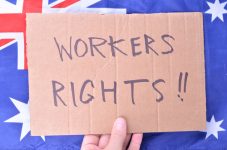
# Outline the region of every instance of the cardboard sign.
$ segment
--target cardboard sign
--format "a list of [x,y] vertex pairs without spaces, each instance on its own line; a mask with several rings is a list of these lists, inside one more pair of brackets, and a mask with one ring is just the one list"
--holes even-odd
[[128,132],[152,132],[204,130],[206,122],[205,99],[204,47],[203,46],[203,26],[201,13],[167,13],[163,14],[142,14],[120,15],[80,14],[27,14],[27,50],[28,56],[29,78],[30,111],[31,119],[31,131],[32,135],[54,135],[77,134],[97,134],[110,133],[114,120],[119,116],[125,117],[128,124]]

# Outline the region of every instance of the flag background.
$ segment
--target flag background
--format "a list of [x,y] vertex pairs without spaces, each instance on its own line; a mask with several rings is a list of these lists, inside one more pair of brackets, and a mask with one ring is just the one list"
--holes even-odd
[[184,132],[162,133],[154,133],[144,134],[144,137],[141,149],[162,150],[227,150],[227,134],[225,130],[227,129],[227,0],[137,0],[122,0],[120,1],[114,0],[22,0],[1,0],[0,3],[0,149],[40,149],[38,150],[47,149],[55,150],[62,149],[79,149],[83,136],[57,136],[35,137],[30,136],[30,127],[27,123],[29,122],[29,115],[24,112],[28,105],[28,74],[26,62],[26,49],[24,45],[26,41],[25,32],[25,13],[30,12],[51,13],[55,12],[59,13],[66,12],[83,12],[120,13],[148,13],[171,12],[203,12],[204,24],[206,75],[207,114],[207,131],[203,132]]

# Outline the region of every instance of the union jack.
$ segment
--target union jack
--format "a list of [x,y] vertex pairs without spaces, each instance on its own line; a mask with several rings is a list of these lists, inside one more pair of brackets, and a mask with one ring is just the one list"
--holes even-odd
[[0,13],[22,13],[23,10],[23,6],[24,0],[0,0]]
[[17,43],[17,68],[18,70],[27,69],[25,53],[25,39],[24,41],[25,33],[25,15],[23,14],[1,14],[0,17],[1,26],[0,31],[0,51],[2,51],[7,47],[15,43]]
[[87,12],[104,13],[126,13],[126,9],[107,8],[93,8],[89,7],[91,6],[101,1],[102,0],[43,0],[42,6],[42,12],[45,13],[56,13],[73,12]]

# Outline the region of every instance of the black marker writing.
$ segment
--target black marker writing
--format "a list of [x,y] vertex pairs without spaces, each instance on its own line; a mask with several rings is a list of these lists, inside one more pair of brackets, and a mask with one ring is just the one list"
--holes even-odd
[[61,61],[63,61],[63,51],[66,53],[70,60],[71,59],[72,60],[71,45],[72,41],[72,37],[70,37],[70,46],[69,53],[63,45],[60,46],[60,45],[55,37],[54,36],[54,40],[56,45],[57,46]]
[[103,100],[105,103],[106,101],[105,93],[108,92],[113,92],[114,98],[114,104],[116,104],[116,92],[117,84],[115,80],[114,82],[114,86],[111,90],[111,88],[108,89],[104,87],[104,81],[101,81],[101,88]]
[[155,40],[151,37],[146,34],[144,34],[144,38],[145,44],[146,53],[149,54],[151,50],[153,52],[157,55],[159,55],[151,46],[151,44],[155,42]]
[[140,46],[140,43],[136,43],[135,41],[141,38],[139,37],[135,37],[137,38],[131,38],[131,42],[132,52],[132,56],[136,56],[141,54],[143,52],[141,51],[136,51],[136,46]]
[[70,82],[71,90],[73,103],[75,107],[76,106],[77,107],[75,95],[74,83],[72,82]]
[[[70,101],[72,101],[72,104],[76,107],[78,107],[78,103],[80,102],[83,104],[88,104],[97,98],[96,100],[101,100],[101,99],[98,98],[102,98],[103,103],[107,101],[106,95],[108,94],[112,94],[113,96],[113,104],[117,104],[118,100],[117,99],[117,94],[118,82],[114,80],[112,86],[108,87],[106,86],[104,81],[102,79],[98,84],[96,80],[96,84],[95,86],[93,81],[89,79],[86,79],[82,84],[82,85],[75,84],[73,83],[75,82],[69,82],[67,87],[64,84],[54,80],[51,81],[52,85],[53,94],[54,106],[58,107],[60,102],[63,106],[70,105]],[[128,90],[125,94],[130,96],[123,101],[127,100],[132,103],[131,104],[135,105],[136,104],[136,100],[135,96],[140,90],[141,92],[140,88],[144,88],[144,84],[150,84],[150,92],[153,93],[153,92],[157,93],[157,97],[155,98],[156,102],[160,102],[164,100],[164,93],[163,95],[161,86],[163,85],[164,86],[166,82],[162,79],[158,79],[153,82],[151,82],[147,79],[136,79],[134,80],[128,80],[122,81],[121,87],[122,86],[126,86]],[[76,85],[77,85],[78,92],[79,93],[76,93],[75,88]],[[66,101],[68,104],[66,105]],[[94,93],[92,92],[95,91]]]
[[134,95],[134,84],[139,83],[145,82],[149,82],[149,80],[147,79],[139,79],[135,80],[128,80],[123,82],[126,84],[130,84],[131,86],[131,99],[133,104],[135,104]]
[[[104,59],[105,57],[106,56],[102,53],[101,52],[98,48],[98,46],[100,46],[104,45],[107,41],[105,39],[96,37],[90,37],[88,38],[90,42],[91,55],[94,56],[94,51],[95,49],[97,53],[98,52]],[[101,41],[98,43],[93,42],[96,40],[97,41]]]
[[83,98],[84,91],[86,86],[87,86],[88,83],[90,83],[91,87],[94,88],[93,82],[90,80],[86,80],[83,84],[81,88],[80,95],[80,100],[82,103],[87,104],[91,101],[92,101],[93,98],[94,100],[94,96],[90,94],[87,94],[88,97],[85,101]]
[[[86,43],[81,39],[77,39],[74,46],[74,49],[76,56],[80,57],[84,57],[87,53],[88,51],[88,47]],[[81,50],[84,49],[84,52],[80,55],[78,51]],[[81,48],[81,46],[79,48],[79,45],[82,45],[85,47],[83,48]],[[80,43],[82,44],[79,44]]]
[[[70,35],[69,41],[69,45],[68,47],[63,44],[62,45],[56,37],[53,37],[53,40],[57,49],[57,53],[60,57],[60,59],[62,62],[67,58],[69,58],[69,60],[76,59],[72,56],[74,55],[78,58],[82,59],[82,58],[87,56],[89,55],[93,57],[98,56],[96,55],[102,56],[100,57],[104,59],[108,58],[109,60],[110,52],[112,57],[116,57],[117,55],[121,55],[127,57],[137,57],[143,55],[154,55],[159,56],[173,53],[174,50],[173,43],[175,39],[172,35],[166,34],[162,34],[158,39],[154,39],[152,36],[145,34],[144,33],[143,37],[138,36],[127,39],[120,38],[118,39],[112,36],[108,36],[108,38],[96,37],[88,37],[85,39],[78,38],[74,39]],[[162,41],[168,48],[164,50],[160,50],[155,43],[159,41]],[[127,44],[128,46],[127,51],[123,49],[119,48],[121,44],[124,48]],[[71,50],[74,48],[74,51]],[[64,57],[64,56],[68,56],[69,57]]]
[[172,46],[168,40],[169,39],[175,40],[176,39],[172,36],[167,34],[163,35],[161,37],[164,42],[170,47],[170,50],[163,52],[161,53],[164,54],[168,54],[173,52],[174,50]]
[[157,89],[156,85],[160,83],[164,83],[166,82],[162,79],[159,79],[155,81],[152,83],[152,86],[157,93],[159,94],[159,97],[157,98],[156,99],[157,102],[161,102],[164,98],[164,97],[160,90]]
[[[63,89],[64,91],[64,85],[57,81],[54,81],[53,79],[52,83],[53,95],[54,101],[54,105],[57,106],[58,106],[58,100],[61,101],[64,106],[67,106],[60,96],[59,96],[58,92],[62,91]],[[57,90],[57,85],[60,86]]]
[[108,44],[111,48],[112,56],[115,57],[116,55],[116,51],[117,51],[123,54],[124,55],[128,55],[124,52],[119,48],[114,44],[116,44],[124,41],[126,40],[122,39],[114,41],[112,36],[109,36],[110,42]]
[[[178,82],[178,90],[179,94],[177,95],[181,100],[182,102],[184,100],[181,96],[180,94],[182,90],[182,85],[183,83],[183,89],[184,93],[186,93],[187,85],[188,73],[187,71],[184,75],[182,72],[180,72]],[[184,77],[184,81],[182,84],[182,81]]]

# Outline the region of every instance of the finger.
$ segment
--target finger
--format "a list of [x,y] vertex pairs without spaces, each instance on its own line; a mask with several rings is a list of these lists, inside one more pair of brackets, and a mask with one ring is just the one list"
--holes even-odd
[[104,148],[106,147],[109,142],[110,136],[110,134],[105,134],[101,136],[99,142],[98,146],[103,149]]
[[122,150],[124,142],[126,138],[126,122],[124,118],[118,118],[114,123],[114,124],[111,134],[110,140],[107,146],[107,149]]
[[98,146],[90,144],[86,145],[82,147],[81,146],[81,150],[101,150]]
[[141,145],[143,134],[133,134],[131,140],[128,150],[139,150]]
[[85,135],[83,139],[82,146],[83,147],[86,145],[98,145],[99,139],[100,137],[97,135]]
[[131,138],[131,135],[133,134],[127,134],[123,147],[123,149],[126,149],[128,145]]

